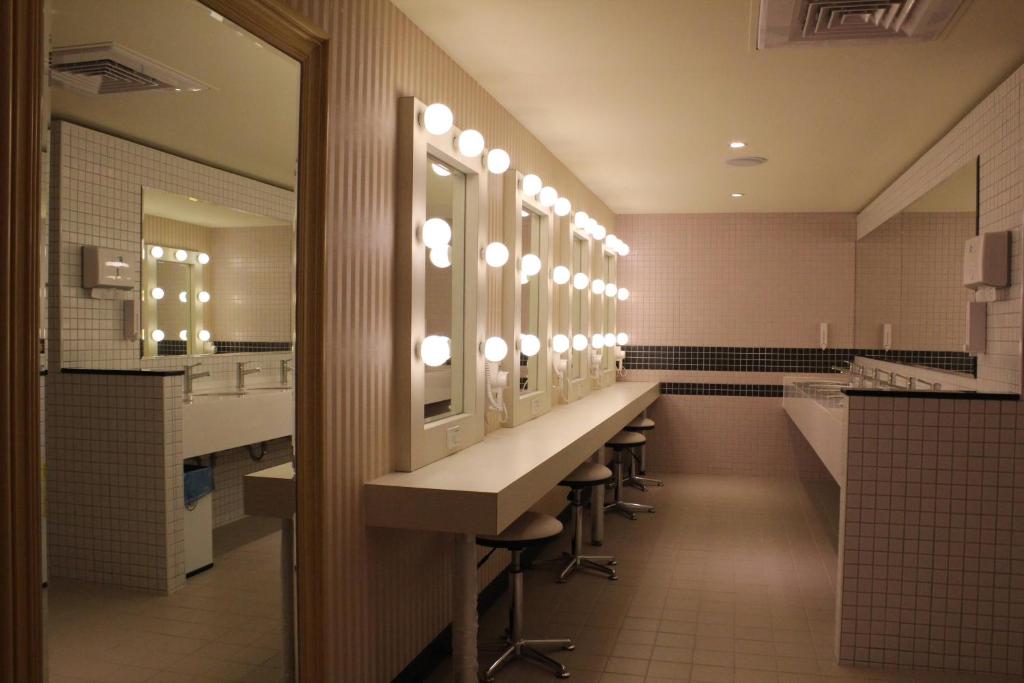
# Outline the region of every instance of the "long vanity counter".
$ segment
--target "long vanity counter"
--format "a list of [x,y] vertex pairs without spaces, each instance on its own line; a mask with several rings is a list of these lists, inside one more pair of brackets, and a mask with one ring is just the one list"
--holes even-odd
[[514,429],[502,429],[490,434],[481,442],[434,463],[409,473],[392,473],[368,482],[365,489],[367,524],[374,526],[474,534],[497,534],[553,488],[571,471],[656,400],[660,391],[659,384],[650,382],[621,382],[572,403],[554,408],[548,413]]

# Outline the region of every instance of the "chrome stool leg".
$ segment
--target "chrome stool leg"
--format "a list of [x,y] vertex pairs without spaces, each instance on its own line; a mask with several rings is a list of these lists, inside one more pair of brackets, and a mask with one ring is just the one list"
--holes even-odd
[[605,506],[605,511],[616,511],[632,520],[637,519],[636,512],[648,512],[652,513],[656,510],[653,506],[625,501],[621,497],[623,485],[625,484],[623,473],[624,468],[623,457],[625,450],[615,450],[613,468],[614,472],[613,489],[613,501]]
[[629,476],[625,483],[646,492],[648,486],[664,486],[664,482],[659,479],[642,476],[645,472],[645,446],[641,445],[636,449],[631,449],[630,457]]
[[[614,556],[583,555],[583,518],[582,489],[575,487],[572,491],[572,521],[573,527],[571,553],[562,555],[569,560],[560,573],[557,582],[564,583],[576,570],[585,570],[594,571],[605,574],[611,580],[619,580],[613,565],[617,564]],[[596,509],[594,514],[602,514]]]

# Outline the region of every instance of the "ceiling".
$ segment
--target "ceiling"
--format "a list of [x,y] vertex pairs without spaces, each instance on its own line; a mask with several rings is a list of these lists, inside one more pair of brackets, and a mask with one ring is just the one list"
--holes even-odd
[[[768,211],[859,211],[1024,61],[1024,3],[1019,0],[974,0],[940,40],[924,43],[789,47],[760,51],[753,50],[758,0],[480,0],[392,0],[617,213]],[[725,166],[731,140],[749,143],[740,153],[768,157],[768,163],[750,169]]]
[[189,197],[153,188],[143,188],[143,214],[165,218],[210,228],[277,227],[291,227],[280,220],[219,205]]
[[977,192],[977,160],[973,160],[931,189],[921,197],[905,208],[903,212],[976,212],[978,199]]
[[49,0],[53,47],[114,41],[213,86],[200,92],[142,92],[94,96],[59,87],[51,88],[53,117],[70,120],[289,189],[294,187],[298,128],[299,64],[227,21],[217,21],[206,7],[193,0]]

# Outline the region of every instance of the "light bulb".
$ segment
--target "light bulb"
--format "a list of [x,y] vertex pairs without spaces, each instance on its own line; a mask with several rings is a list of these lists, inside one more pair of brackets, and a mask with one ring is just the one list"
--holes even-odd
[[556,285],[563,285],[569,282],[571,275],[570,269],[562,265],[554,267],[552,274],[552,278]]
[[162,288],[158,287],[154,287],[150,293],[153,299],[157,300],[161,300],[165,297],[165,292]]
[[520,350],[523,355],[528,357],[532,357],[539,353],[541,347],[541,343],[538,337],[531,334],[525,334],[521,336],[520,343]]
[[558,197],[554,204],[554,211],[557,216],[567,216],[571,211],[571,201],[564,197]]
[[420,346],[420,355],[424,364],[431,367],[438,367],[443,365],[448,361],[451,356],[451,346],[449,337],[435,335],[430,335],[425,338]]
[[603,293],[605,288],[605,284],[603,280],[599,278],[595,278],[591,283],[591,290],[594,294],[599,295]]
[[615,297],[618,289],[615,283],[608,283],[605,287],[605,295],[611,298]]
[[618,237],[614,234],[610,234],[605,238],[605,242],[609,249],[613,250],[617,249],[617,245],[618,245],[620,241]]
[[521,285],[525,285],[529,283],[529,276],[525,273],[521,273],[521,276],[520,281]]
[[741,149],[746,147],[746,143],[742,141],[736,140],[729,143],[729,147],[732,149]]
[[619,346],[624,346],[628,344],[629,338],[628,334],[624,332],[619,332],[616,337],[616,341]]
[[561,334],[555,334],[552,339],[552,350],[557,353],[565,353],[570,347],[570,341],[567,335]]
[[605,333],[604,338],[604,342],[605,346],[610,347],[615,347],[616,335],[610,332],[609,333]]
[[429,260],[436,268],[446,268],[451,266],[451,246],[445,246],[438,248],[433,248],[429,250]]
[[210,256],[206,253],[201,252],[197,256],[197,262],[202,265],[208,264],[210,260]]
[[591,346],[595,349],[601,349],[605,346],[604,335],[597,333],[592,336],[591,341]]
[[484,138],[480,132],[473,129],[467,129],[460,133],[457,140],[457,145],[460,153],[467,157],[477,157],[481,155],[485,146],[485,142]]
[[197,300],[201,303],[208,303],[212,297],[208,291],[203,290],[197,293]]
[[542,265],[541,259],[536,254],[525,254],[521,260],[521,267],[524,274],[529,277],[535,276],[540,272]]
[[422,225],[422,241],[427,248],[432,249],[443,247],[448,245],[452,238],[452,231],[450,225],[444,220],[440,218],[430,218]]
[[545,208],[551,208],[556,202],[558,198],[557,190],[550,186],[545,186],[539,191],[538,199],[541,205]]
[[157,259],[163,258],[164,254],[164,249],[159,246],[154,246],[149,250],[152,256]]
[[573,221],[574,225],[580,228],[584,229],[587,227],[589,220],[589,215],[584,211],[577,211],[573,217]]
[[486,246],[484,253],[485,262],[492,267],[500,267],[506,264],[509,258],[509,250],[503,243],[497,242],[492,242]]
[[624,242],[620,241],[618,248],[618,255],[623,257],[628,256],[631,250],[629,246]]
[[588,341],[586,336],[582,334],[574,334],[572,341],[572,346],[575,351],[582,351],[586,349],[588,345]]
[[188,299],[188,295],[186,291],[183,291],[179,292],[178,298],[181,303],[187,303]]
[[151,333],[151,339],[156,342],[160,342],[164,340],[166,334],[160,329],[154,329]]
[[621,301],[625,301],[629,298],[630,294],[629,289],[622,287],[620,287],[617,293],[617,298]]
[[452,171],[442,164],[436,162],[432,162],[431,167],[432,171],[439,177],[447,177],[451,176]]
[[541,191],[542,187],[542,181],[540,177],[534,174],[527,174],[522,179],[522,192],[528,197],[533,197]]
[[454,117],[452,112],[446,105],[439,103],[434,103],[426,107],[422,115],[423,125],[427,132],[433,135],[442,135],[448,132],[452,128],[454,121]]
[[210,331],[205,329],[201,329],[198,333],[198,339],[203,342],[209,342],[212,336]]
[[510,158],[508,153],[502,149],[491,149],[487,155],[487,167],[490,173],[495,174],[502,174],[506,172],[510,166]]
[[589,283],[589,278],[586,274],[581,272],[577,272],[573,277],[573,287],[578,290],[582,290],[586,289]]
[[183,329],[181,330],[180,330],[178,335],[179,339],[183,341],[187,341],[188,337],[188,333],[187,330]]
[[530,216],[530,213],[527,211],[526,210],[522,210],[521,212],[521,216],[522,218],[526,218]]
[[182,262],[186,260],[188,256],[187,252],[183,249],[179,249],[175,251],[174,257],[177,261]]
[[599,241],[604,240],[607,234],[607,230],[604,226],[600,224],[596,224],[589,230],[590,234],[595,240]]
[[484,350],[485,360],[493,362],[501,362],[507,356],[508,350],[508,346],[504,339],[495,336],[489,338],[485,341]]

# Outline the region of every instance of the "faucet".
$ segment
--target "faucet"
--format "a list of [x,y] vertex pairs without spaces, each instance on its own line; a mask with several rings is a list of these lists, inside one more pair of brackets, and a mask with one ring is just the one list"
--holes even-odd
[[280,361],[279,373],[281,386],[288,386],[288,381],[289,373],[292,372],[291,364],[292,360],[291,358],[287,358]]
[[242,361],[236,363],[236,389],[239,394],[245,394],[245,378],[247,375],[259,373],[261,372],[261,368],[257,367],[250,369],[245,368],[252,361]]
[[193,396],[193,386],[195,380],[204,377],[209,377],[210,373],[208,370],[200,372],[194,372],[194,369],[202,365],[201,361],[196,363],[184,365],[184,403],[191,403]]

